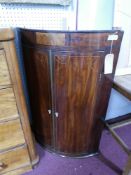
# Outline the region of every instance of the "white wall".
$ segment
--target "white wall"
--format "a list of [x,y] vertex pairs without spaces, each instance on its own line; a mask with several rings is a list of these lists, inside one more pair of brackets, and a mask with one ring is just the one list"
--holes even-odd
[[130,11],[131,4],[131,0],[116,0],[115,3],[115,14],[114,23],[114,27],[120,27],[123,31],[124,29],[124,35],[121,48],[120,54],[118,62],[117,69],[129,67],[131,66],[131,9]]
[[[7,5],[7,4],[0,5],[0,27],[20,27],[29,28],[42,29],[63,30],[75,30],[76,28],[76,12],[77,0],[73,0],[71,6],[67,7],[68,6],[60,6],[44,5],[20,4],[14,5],[16,4],[11,4]],[[110,29],[112,28],[113,20],[114,0],[106,1],[108,0],[78,0],[79,4],[78,11],[78,30],[88,30],[92,29],[93,30],[98,29],[102,30],[103,29]]]
[[88,30],[86,29],[93,30],[105,30],[112,29],[113,24],[114,12],[114,0],[83,0],[79,0],[78,17],[78,30]]

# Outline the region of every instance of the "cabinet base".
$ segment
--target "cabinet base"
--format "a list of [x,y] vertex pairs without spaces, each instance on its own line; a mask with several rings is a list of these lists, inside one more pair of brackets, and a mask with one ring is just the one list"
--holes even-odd
[[57,150],[56,150],[53,148],[47,145],[42,144],[37,138],[38,143],[40,144],[42,148],[51,153],[56,155],[56,154],[62,157],[77,158],[86,158],[98,155],[99,153],[99,151],[92,153],[86,152],[84,153],[74,154],[61,152]]
[[69,158],[77,158],[82,159],[83,158],[87,158],[98,155],[99,153],[100,152],[91,153],[77,154],[78,155],[71,154],[67,154],[66,152],[66,154],[62,152],[57,151],[55,150],[56,151],[49,149],[49,148],[45,146],[44,149],[45,149],[49,152],[53,154],[58,155],[62,157]]
[[39,162],[39,156],[35,156],[37,157],[31,162],[33,167],[37,166],[37,165]]

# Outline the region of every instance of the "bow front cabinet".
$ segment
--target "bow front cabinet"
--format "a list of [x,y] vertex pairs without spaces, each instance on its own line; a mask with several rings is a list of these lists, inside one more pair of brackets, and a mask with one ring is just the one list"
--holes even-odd
[[[103,126],[101,119],[106,115],[106,111],[109,99],[116,65],[120,48],[123,32],[114,30],[108,31],[84,31],[80,32],[54,31],[42,31],[19,29],[23,52],[23,59],[27,81],[30,103],[32,114],[32,126],[37,140],[45,147],[62,155],[71,156],[85,156],[97,153]],[[105,60],[108,54],[113,56],[112,61],[113,59],[112,67],[112,71],[108,73],[105,69],[107,64]],[[114,40],[113,37],[118,39]]]

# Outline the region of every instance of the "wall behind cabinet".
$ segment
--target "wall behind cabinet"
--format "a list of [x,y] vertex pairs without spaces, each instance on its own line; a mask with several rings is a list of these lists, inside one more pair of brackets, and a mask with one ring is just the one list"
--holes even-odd
[[114,0],[83,0],[79,0],[78,15],[78,30],[97,30],[108,30],[112,29],[114,16]]
[[[122,70],[122,68],[128,68],[128,72],[131,73],[131,13],[130,9],[131,5],[131,1],[129,0],[124,0],[126,1],[120,0],[116,0],[115,3],[115,11],[114,26],[122,28],[123,31],[124,29],[124,34],[121,48],[120,55],[118,63],[117,68]],[[127,69],[125,69],[125,74],[127,71]],[[124,70],[123,72],[120,73],[124,73]],[[118,74],[120,72],[119,70]],[[130,67],[130,72],[129,70]]]
[[112,29],[113,22],[114,0],[106,1],[108,0],[73,0],[70,6],[47,5],[42,5],[22,4],[0,4],[0,27],[10,27],[8,26],[19,27],[30,28],[41,29],[68,30],[75,30],[76,28],[76,20],[77,2],[78,4],[78,28],[79,30],[108,29]]
[[[127,74],[131,74],[131,13],[130,9],[131,5],[131,1],[129,0],[115,0],[115,11],[114,26],[117,27],[121,27],[123,31],[124,29],[124,34],[120,52],[117,67],[116,74],[119,75]],[[131,101],[126,98],[113,89],[112,91],[108,109],[106,118],[108,119],[110,118],[114,118],[118,116],[126,114],[131,112]]]
[[[0,27],[18,27],[34,29],[39,29],[65,30],[68,28],[68,18],[71,10],[72,12],[72,9],[75,13],[75,4],[72,3],[71,6],[47,5],[42,5],[36,4],[38,5],[28,4],[0,4]],[[74,25],[75,21],[72,16],[73,23],[72,21],[72,25]]]

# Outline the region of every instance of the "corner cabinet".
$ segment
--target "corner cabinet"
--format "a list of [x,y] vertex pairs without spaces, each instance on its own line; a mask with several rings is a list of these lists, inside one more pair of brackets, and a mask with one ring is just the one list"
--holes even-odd
[[38,157],[36,152],[32,135],[29,122],[27,110],[23,91],[21,78],[19,70],[14,42],[14,32],[10,29],[0,29],[0,175],[16,175],[21,174],[30,170],[31,170],[38,160]]
[[[31,109],[32,113],[33,127],[34,132],[37,139],[42,145],[53,151],[66,156],[83,156],[97,153],[103,126],[101,120],[106,114],[112,83],[122,38],[123,32],[114,30],[110,31],[90,31],[76,32],[40,31],[19,29],[23,51],[23,58],[27,81]],[[106,55],[112,52],[114,55],[111,73],[104,73],[105,65],[105,59]],[[116,40],[112,39],[116,37],[118,38]]]

